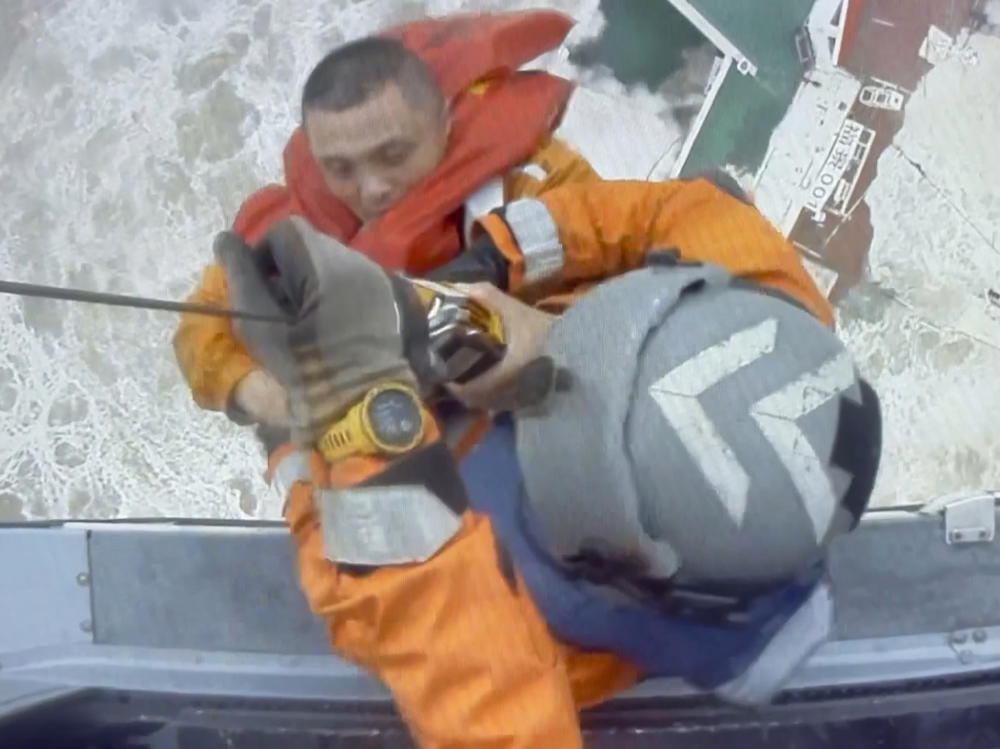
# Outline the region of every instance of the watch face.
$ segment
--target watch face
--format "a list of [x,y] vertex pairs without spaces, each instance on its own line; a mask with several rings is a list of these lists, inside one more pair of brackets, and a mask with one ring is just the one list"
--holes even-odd
[[419,436],[422,423],[422,414],[418,403],[409,393],[397,390],[387,390],[374,397],[369,405],[368,414],[369,420],[378,441],[389,447],[407,447]]

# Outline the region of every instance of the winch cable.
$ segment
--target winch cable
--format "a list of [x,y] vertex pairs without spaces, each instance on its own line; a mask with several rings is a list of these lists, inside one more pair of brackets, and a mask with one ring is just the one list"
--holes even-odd
[[287,324],[290,322],[287,318],[224,308],[210,305],[171,301],[151,298],[28,283],[0,280],[0,293],[29,297],[117,306],[184,313],[191,313],[222,317]]

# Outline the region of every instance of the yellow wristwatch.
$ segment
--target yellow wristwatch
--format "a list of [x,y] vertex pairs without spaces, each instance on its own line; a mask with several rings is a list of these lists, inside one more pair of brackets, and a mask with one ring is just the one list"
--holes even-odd
[[329,428],[317,443],[317,447],[328,461],[336,461],[352,455],[397,455],[408,452],[421,444],[426,433],[427,421],[425,410],[416,391],[408,385],[400,383],[387,383],[375,387],[368,391],[363,400],[352,407],[344,417]]

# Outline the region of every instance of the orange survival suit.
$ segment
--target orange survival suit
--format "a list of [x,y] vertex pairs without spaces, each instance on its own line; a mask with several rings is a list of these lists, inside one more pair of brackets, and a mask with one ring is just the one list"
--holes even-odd
[[[419,55],[430,67],[450,104],[451,130],[447,154],[432,174],[377,220],[362,228],[357,218],[328,191],[301,128],[293,134],[284,151],[285,185],[270,185],[252,195],[241,208],[232,227],[250,245],[257,243],[274,223],[291,214],[305,216],[313,226],[363,252],[387,268],[420,274],[443,264],[462,250],[463,203],[488,182],[502,177],[505,199],[534,195],[569,181],[595,181],[599,177],[583,158],[552,138],[573,87],[567,80],[541,72],[516,72],[518,67],[559,44],[572,26],[572,19],[549,10],[517,13],[424,20],[386,32]],[[224,410],[237,383],[256,366],[227,319],[185,314],[174,337],[175,355],[197,403],[205,409]],[[228,294],[223,271],[218,264],[208,266],[190,302],[228,307]]]
[[[524,585],[506,576],[489,519],[467,509],[458,535],[425,563],[383,567],[364,573],[340,568],[327,558],[313,495],[314,487],[344,489],[367,481],[387,465],[377,458],[353,457],[329,465],[313,450],[297,474],[287,474],[294,448],[285,448],[272,455],[271,471],[286,471],[287,519],[297,545],[300,580],[312,610],[324,619],[335,650],[373,673],[391,689],[399,709],[421,747],[580,748],[579,709],[609,697],[640,677],[634,667],[611,654],[585,653],[552,637]],[[566,185],[534,199],[509,204],[503,216],[492,214],[480,223],[510,262],[509,287],[526,299],[545,297],[555,307],[569,300],[575,289],[643,265],[649,251],[674,247],[682,260],[720,263],[738,275],[784,291],[830,325],[832,311],[783,237],[755,210],[704,180],[668,183],[619,182]],[[561,262],[547,265],[546,278],[529,286],[523,282],[532,250],[517,243],[519,234],[561,254]],[[524,220],[535,222],[534,230],[525,231]],[[545,238],[541,223],[555,231]]]

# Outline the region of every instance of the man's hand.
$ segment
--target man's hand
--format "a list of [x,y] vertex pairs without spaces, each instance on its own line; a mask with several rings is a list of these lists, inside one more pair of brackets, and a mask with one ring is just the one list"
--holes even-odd
[[[215,239],[215,255],[225,271],[232,307],[287,322],[235,319],[234,328],[257,363],[276,380],[286,395],[294,442],[301,444],[315,444],[334,420],[338,419],[376,384],[388,382],[417,386],[417,379],[405,355],[393,277],[368,258],[320,232],[299,216],[275,223],[264,240],[252,249],[232,232],[224,232]],[[266,409],[265,419],[280,418],[284,410],[273,386],[261,385],[259,377],[247,384],[241,397],[254,410]]]
[[463,385],[452,384],[449,388],[453,395],[470,408],[493,410],[510,410],[516,406],[517,378],[526,365],[537,357],[542,348],[551,325],[556,318],[527,305],[501,291],[491,284],[480,283],[461,287],[471,296],[500,315],[503,321],[507,340],[506,354],[500,362],[481,376]]
[[291,426],[287,392],[277,380],[264,370],[256,369],[247,374],[237,385],[233,392],[232,400],[238,414],[254,423],[274,427],[287,428]]

